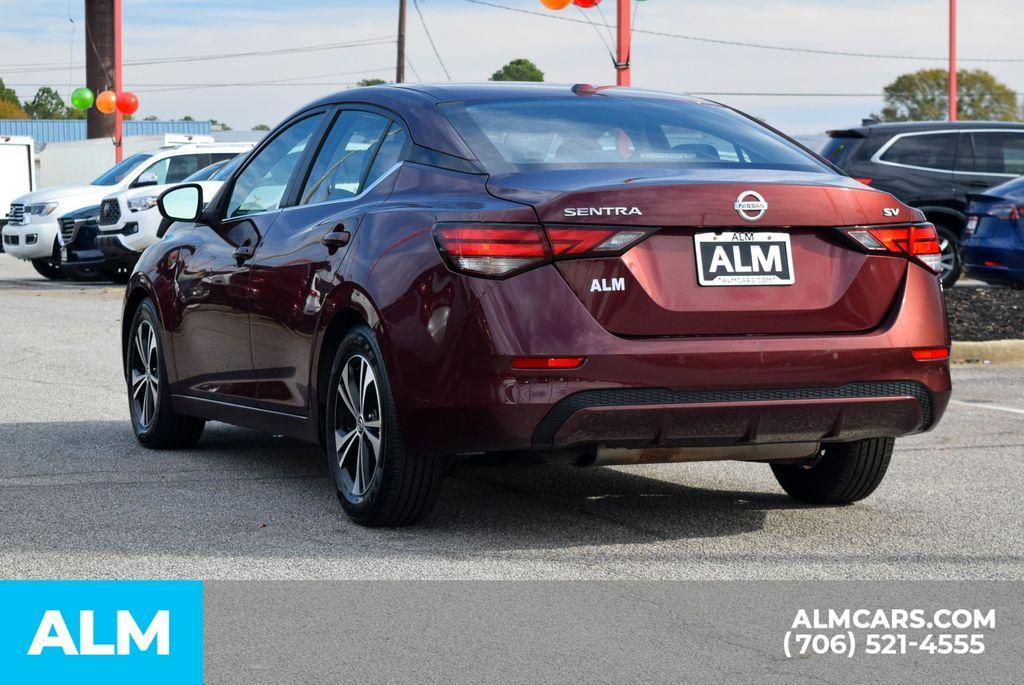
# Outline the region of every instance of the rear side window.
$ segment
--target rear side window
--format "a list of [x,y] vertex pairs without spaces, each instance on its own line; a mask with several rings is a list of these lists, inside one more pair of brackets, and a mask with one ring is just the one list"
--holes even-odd
[[909,166],[946,171],[952,171],[957,142],[957,133],[953,132],[905,135],[895,140],[879,159],[881,161]]
[[440,107],[489,171],[596,167],[626,165],[675,168],[704,167],[773,169],[831,173],[830,169],[796,145],[767,128],[725,107],[685,100],[625,98],[596,95],[449,103]]
[[379,115],[358,111],[346,111],[338,116],[317,156],[301,195],[300,204],[310,204],[353,197],[360,192],[363,179],[377,149],[378,144],[391,123],[389,119]]
[[859,141],[863,140],[863,138],[843,136],[831,137],[825,144],[821,151],[821,156],[838,167],[843,168],[846,162],[851,161],[853,149]]
[[1024,175],[1024,133],[993,131],[965,133],[962,141],[963,151],[957,169],[964,172]]

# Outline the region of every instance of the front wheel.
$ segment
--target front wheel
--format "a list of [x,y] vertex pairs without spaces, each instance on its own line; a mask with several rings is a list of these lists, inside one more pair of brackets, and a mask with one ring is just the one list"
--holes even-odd
[[866,498],[876,489],[883,479],[889,465],[894,445],[893,438],[875,438],[847,443],[825,444],[817,457],[794,464],[772,464],[771,468],[780,485],[793,498],[803,502],[818,504],[847,504]]
[[147,298],[140,305],[135,313],[126,347],[126,378],[130,411],[134,433],[141,444],[152,449],[185,448],[194,447],[200,440],[205,424],[205,420],[179,414],[173,408],[166,371],[159,319],[152,301]]
[[347,514],[355,523],[366,526],[402,526],[414,524],[428,514],[439,492],[443,466],[439,458],[408,456],[399,430],[394,402],[382,356],[373,332],[367,326],[359,326],[348,334],[339,347],[332,366],[326,412],[326,449],[331,473],[340,503]]

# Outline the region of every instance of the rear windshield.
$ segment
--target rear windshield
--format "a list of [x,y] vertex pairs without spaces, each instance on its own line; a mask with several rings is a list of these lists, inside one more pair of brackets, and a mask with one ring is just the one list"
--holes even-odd
[[857,142],[864,139],[856,137],[837,136],[829,139],[821,150],[821,156],[838,167],[843,168],[845,162],[849,160],[851,153]]
[[737,168],[832,172],[800,147],[750,119],[719,105],[667,99],[620,99],[597,95],[560,98],[530,98],[442,104],[441,108],[484,165],[492,172],[503,171],[635,165],[675,168],[686,167]]

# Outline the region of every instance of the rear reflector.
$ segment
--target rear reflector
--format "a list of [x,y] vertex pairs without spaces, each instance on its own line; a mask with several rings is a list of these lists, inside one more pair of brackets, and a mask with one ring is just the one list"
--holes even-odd
[[512,359],[511,365],[513,369],[530,370],[573,369],[579,368],[585,361],[585,357],[517,357]]
[[873,180],[872,178],[856,178],[853,180],[855,180],[865,185],[871,185],[871,184]]
[[586,257],[611,256],[624,252],[657,231],[650,228],[572,227],[556,226],[544,228],[527,224],[442,223],[435,225],[433,233],[438,250],[451,270],[470,275],[493,278],[504,278],[555,260]]
[[911,225],[866,227],[848,231],[848,235],[865,248],[872,251],[887,251],[892,253],[908,255],[916,258],[937,273],[941,270],[941,248],[935,226],[929,223]]
[[916,349],[912,350],[912,354],[915,359],[919,361],[944,360],[949,358],[950,354],[949,348],[927,348],[923,349]]

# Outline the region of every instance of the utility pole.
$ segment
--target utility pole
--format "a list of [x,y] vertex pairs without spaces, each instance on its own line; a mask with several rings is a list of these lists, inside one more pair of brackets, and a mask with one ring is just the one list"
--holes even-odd
[[406,0],[399,0],[399,14],[398,27],[397,50],[396,83],[404,83],[405,79],[405,60],[406,22]]
[[949,105],[949,113],[948,118],[951,123],[957,121],[958,103],[957,58],[957,31],[956,0],[950,0],[949,11],[949,21],[950,25],[949,42],[949,77],[948,81],[949,87],[948,101]]
[[631,69],[630,65],[631,53],[631,35],[632,31],[631,24],[632,17],[630,7],[630,0],[618,0],[617,11],[617,51],[616,60],[617,86],[631,86]]
[[[116,94],[122,91],[122,61],[121,46],[122,0],[85,0],[86,64],[86,86],[97,94],[105,90],[113,90]],[[118,110],[113,116],[99,112],[96,108],[90,108],[87,113],[87,138],[106,138],[114,140],[116,161],[122,161],[122,116]]]

